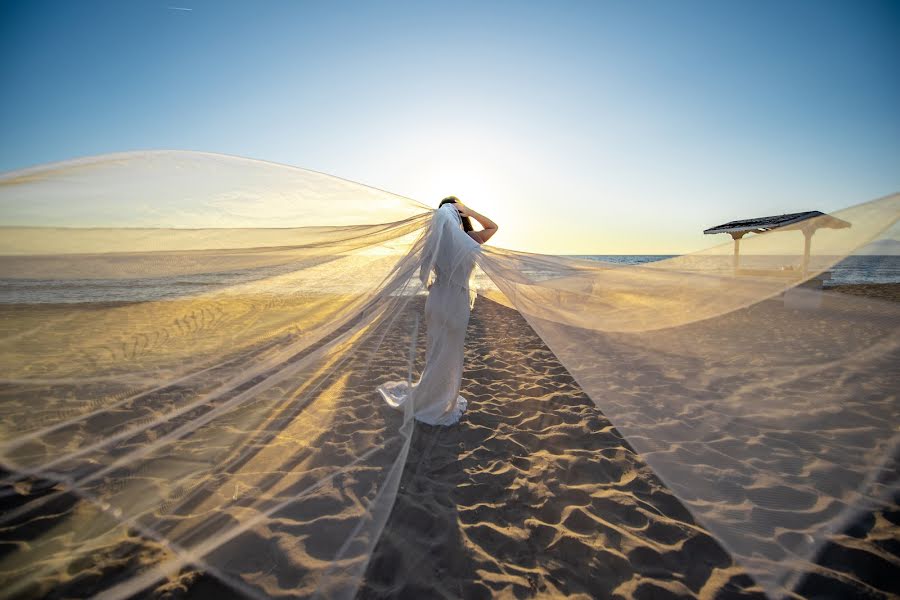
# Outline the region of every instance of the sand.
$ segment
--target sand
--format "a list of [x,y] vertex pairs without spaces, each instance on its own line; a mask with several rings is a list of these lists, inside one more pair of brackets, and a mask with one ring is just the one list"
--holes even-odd
[[876,298],[900,302],[900,283],[888,283],[884,284],[844,284],[829,286],[826,289],[830,291],[837,291],[854,295]]
[[[395,504],[368,567],[357,598],[673,598],[764,598],[761,589],[692,516],[625,441],[518,313],[479,297],[469,325],[462,392],[469,400],[469,409],[457,426],[444,428],[417,424]],[[900,594],[900,497],[891,508],[863,516],[828,545],[799,588],[797,598],[889,598]],[[186,568],[177,579],[147,590],[145,597],[230,598],[237,595],[214,578]],[[55,595],[85,597],[133,569],[131,563],[106,563],[102,572],[74,573],[70,584]],[[355,393],[343,395],[334,412],[351,425],[365,419]],[[840,286],[839,291],[900,300],[900,283],[887,286]],[[320,508],[330,528],[340,524],[346,507],[333,503]],[[404,363],[403,356],[386,358],[374,371],[389,379]],[[301,505],[294,516],[294,531],[316,522],[313,509]],[[240,561],[278,539],[272,533],[247,547]],[[289,594],[302,589],[297,581],[283,582],[272,572],[278,590]],[[378,381],[365,380],[347,388],[373,395]],[[312,547],[298,542],[298,565],[315,556]],[[46,519],[48,523],[76,512],[74,501]],[[415,300],[409,310],[421,313],[421,299]],[[410,331],[404,324],[389,335]],[[335,426],[335,442],[345,433]],[[358,501],[350,496],[347,507]]]
[[[470,399],[469,410],[457,427],[417,427],[396,504],[368,569],[359,598],[521,598],[563,596],[578,598],[764,598],[762,590],[692,516],[621,437],[517,312],[480,298],[473,312],[468,332],[463,394]],[[797,590],[797,598],[885,598],[900,595],[900,497],[893,507],[865,515],[830,542]],[[835,287],[838,291],[900,300],[900,284]]]

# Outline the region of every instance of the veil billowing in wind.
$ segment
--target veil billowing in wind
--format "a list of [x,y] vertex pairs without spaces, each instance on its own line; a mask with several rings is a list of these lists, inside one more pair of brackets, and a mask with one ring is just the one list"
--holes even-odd
[[[400,412],[383,402],[375,388],[396,378],[411,380],[411,354],[423,341],[406,305],[425,290],[423,266],[434,260],[434,211],[410,199],[307,170],[227,156],[184,152],[140,152],[83,159],[13,172],[0,177],[0,310],[3,314],[0,455],[6,500],[15,507],[0,515],[5,539],[16,547],[0,557],[4,596],[39,595],[79,584],[76,573],[92,573],[97,592],[108,598],[128,597],[188,568],[200,568],[243,596],[352,597],[394,502],[415,422],[410,404]],[[690,511],[774,598],[789,592],[829,535],[897,491],[900,306],[873,299],[793,288],[798,278],[733,274],[730,243],[644,266],[626,266],[480,247],[470,255],[489,279],[478,292],[519,311],[608,418]],[[852,227],[817,231],[804,278],[828,269],[892,227],[900,214],[900,196],[894,195],[832,213]],[[795,258],[804,240],[800,231],[756,235],[742,240],[741,259],[773,268]]]
[[466,409],[468,401],[459,392],[463,371],[466,330],[475,296],[471,281],[479,244],[462,229],[461,217],[452,205],[446,204],[434,212],[425,241],[425,247],[420,261],[419,278],[428,290],[428,297],[424,307],[427,340],[425,364],[418,382],[399,380],[384,384],[377,389],[391,406],[399,407],[412,402],[414,418],[431,425],[451,425],[456,423]]

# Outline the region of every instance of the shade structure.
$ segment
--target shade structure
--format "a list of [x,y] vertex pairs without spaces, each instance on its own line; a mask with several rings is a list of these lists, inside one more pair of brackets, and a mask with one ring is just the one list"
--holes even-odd
[[733,264],[736,274],[739,268],[740,256],[740,242],[743,236],[749,233],[759,234],[772,232],[777,230],[786,231],[796,230],[802,232],[804,239],[803,257],[800,276],[805,278],[809,265],[812,237],[816,230],[821,228],[838,229],[850,227],[851,223],[818,211],[807,211],[803,212],[734,221],[704,230],[704,234],[729,233],[734,241],[734,255]]

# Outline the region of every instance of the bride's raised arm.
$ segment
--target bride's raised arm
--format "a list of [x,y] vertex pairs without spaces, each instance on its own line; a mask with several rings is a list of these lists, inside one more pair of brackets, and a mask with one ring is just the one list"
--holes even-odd
[[480,231],[469,231],[468,234],[480,244],[487,242],[498,230],[499,226],[489,218],[484,216],[470,208],[460,202],[456,202],[455,205],[459,211],[461,216],[468,216],[475,219],[484,229]]

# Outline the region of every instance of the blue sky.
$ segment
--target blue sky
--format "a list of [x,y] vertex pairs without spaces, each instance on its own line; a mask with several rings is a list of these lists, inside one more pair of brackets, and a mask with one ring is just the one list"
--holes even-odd
[[497,244],[544,253],[681,253],[728,240],[701,235],[704,228],[734,219],[805,210],[835,210],[900,190],[900,2],[845,1],[504,3],[208,2],[177,0],[170,2],[77,2],[3,1],[0,5],[0,171],[86,155],[150,148],[190,149],[241,155],[320,170],[433,203],[452,193],[501,223]]

